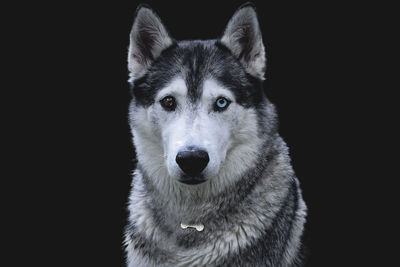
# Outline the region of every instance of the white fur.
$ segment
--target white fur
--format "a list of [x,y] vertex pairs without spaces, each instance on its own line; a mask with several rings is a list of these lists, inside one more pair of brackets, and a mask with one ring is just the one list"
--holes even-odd
[[[224,214],[221,224],[226,227],[210,227],[213,222],[199,221],[204,211],[212,211],[220,200],[217,195],[237,182],[248,170],[258,168],[256,161],[260,154],[268,152],[260,149],[266,140],[262,140],[258,123],[258,116],[254,108],[245,108],[235,102],[235,98],[231,91],[215,80],[210,78],[204,81],[200,100],[194,104],[188,98],[188,89],[182,77],[176,76],[163,88],[159,90],[152,105],[145,107],[135,105],[134,99],[130,107],[130,115],[133,138],[140,167],[135,172],[129,203],[130,216],[129,221],[134,224],[133,229],[149,242],[168,255],[161,266],[215,266],[222,265],[221,258],[238,253],[263,235],[269,227],[287,196],[291,180],[294,175],[290,166],[285,146],[274,149],[280,153],[274,157],[274,162],[269,162],[258,185],[249,193],[248,197],[252,202],[251,206],[238,203],[236,212]],[[266,60],[264,47],[255,11],[252,7],[245,7],[238,10],[230,21],[221,40],[240,61],[248,73],[263,80]],[[162,51],[173,43],[161,21],[150,9],[142,8],[138,13],[132,30],[129,54],[129,68],[132,81],[146,73],[152,62],[140,51],[141,31],[145,30],[153,36],[155,41],[150,51],[153,59],[159,56]],[[186,185],[178,181],[182,172],[176,161],[177,153],[189,146],[194,146],[204,149],[209,155],[210,160],[203,172],[207,181],[198,185]],[[298,190],[299,204],[282,266],[290,266],[297,253],[300,238],[305,220],[306,207]],[[215,229],[212,236],[207,242],[193,248],[178,247],[177,236],[182,233],[181,222],[189,226],[204,225],[204,230]],[[157,266],[146,255],[142,255],[140,249],[134,249],[137,240],[127,234],[125,241],[129,266]],[[177,102],[176,110],[168,112],[160,106],[160,100],[167,96],[173,96]],[[216,112],[213,107],[218,97],[225,97],[232,102],[224,112]],[[163,225],[172,228],[165,231],[160,229],[151,207],[161,209]],[[151,181],[145,190],[144,176]],[[246,45],[241,44],[240,40],[250,40],[253,42]],[[246,57],[239,57],[246,48]],[[276,146],[283,143],[277,141]]]
[[[145,192],[141,181],[142,175],[138,172],[135,173],[134,182],[134,190],[131,196],[129,209],[136,211],[131,216],[131,220],[135,222],[135,226],[139,232],[146,233],[146,238],[151,242],[156,243],[159,248],[173,255],[161,266],[204,266],[209,265],[214,266],[219,264],[219,260],[230,253],[234,254],[261,236],[266,228],[270,227],[271,221],[279,210],[288,191],[290,179],[282,179],[281,172],[293,172],[284,164],[279,164],[273,168],[274,172],[268,172],[270,179],[262,179],[262,184],[256,188],[249,196],[253,201],[253,205],[242,208],[238,211],[240,217],[231,216],[221,223],[233,226],[222,232],[216,232],[214,238],[200,247],[182,250],[174,245],[173,237],[168,237],[163,234],[148,215],[150,211],[146,205],[145,200],[148,199]],[[127,237],[127,249],[130,266],[155,266],[132,249],[132,245]],[[288,263],[292,260],[291,255],[284,255]],[[287,253],[294,252],[298,249],[293,244],[293,248]],[[176,224],[176,231],[181,231],[180,225]],[[179,213],[171,212],[171,216],[179,216]],[[292,240],[296,239],[300,235],[296,234]],[[170,209],[170,206],[166,203],[166,209]],[[300,220],[296,225],[304,223]],[[204,204],[201,208],[208,209]],[[203,222],[205,227],[207,227],[207,222]]]
[[[203,190],[205,194],[218,192],[234,182],[248,169],[252,167],[258,155],[262,140],[258,136],[258,130],[256,114],[253,109],[246,109],[236,103],[232,92],[225,88],[213,79],[209,79],[204,82],[203,91],[200,102],[195,106],[186,98],[187,90],[185,83],[182,78],[176,77],[157,94],[155,103],[147,108],[135,108],[131,105],[131,112],[132,124],[138,127],[133,127],[134,141],[139,161],[143,166],[150,178],[157,177],[153,182],[159,190],[168,194],[186,186],[176,181],[182,173],[176,162],[176,156],[178,152],[188,146],[194,146],[202,148],[208,152],[210,160],[204,171],[204,176],[208,181],[202,184],[189,186],[192,188],[197,187],[197,194]],[[158,101],[166,96],[173,96],[177,102],[177,107],[175,111],[169,112],[164,110]],[[215,112],[213,108],[215,101],[221,96],[233,101],[224,112]]]
[[[153,196],[156,204],[161,210],[166,211],[165,223],[173,227],[173,231],[182,231],[179,223],[202,224],[207,228],[207,222],[198,220],[198,215],[215,207],[214,196],[237,181],[249,169],[256,168],[255,163],[259,155],[262,142],[258,134],[257,113],[251,108],[244,108],[236,103],[231,92],[213,79],[208,79],[203,84],[203,93],[198,104],[194,105],[187,100],[187,88],[181,77],[175,77],[170,83],[160,90],[156,97],[154,104],[147,108],[131,106],[132,127],[138,160],[157,191]],[[236,253],[261,236],[268,227],[279,210],[287,194],[293,172],[286,160],[287,154],[286,147],[275,148],[282,153],[276,157],[276,164],[264,173],[269,178],[260,180],[262,184],[256,187],[248,198],[253,200],[251,206],[239,207],[237,213],[241,216],[229,215],[223,223],[232,227],[215,233],[214,238],[205,244],[194,249],[183,249],[174,243],[175,235],[167,236],[153,221],[147,201],[149,200],[142,181],[142,174],[138,170],[134,176],[134,189],[131,194],[129,210],[133,211],[129,220],[135,223],[135,230],[145,234],[146,239],[155,244],[170,255],[163,266],[193,266],[218,265],[220,260],[230,253]],[[178,151],[189,145],[199,146],[206,149],[210,157],[210,162],[204,171],[208,181],[199,185],[185,185],[176,180],[181,172],[175,160]],[[287,266],[289,266],[297,252],[306,209],[299,191],[299,207],[287,250],[284,256]],[[132,241],[127,236],[126,243],[130,266],[155,266],[145,258],[133,248]],[[165,96],[174,96],[177,102],[177,109],[171,112],[165,111],[158,102]],[[232,101],[228,109],[222,112],[213,112],[213,105],[220,95]]]
[[[211,209],[205,200],[215,195],[236,181],[250,168],[255,168],[254,164],[259,152],[259,147],[262,142],[258,136],[257,116],[253,109],[246,109],[235,103],[233,94],[213,79],[206,80],[203,85],[203,93],[197,106],[192,104],[187,100],[187,88],[181,77],[176,77],[157,94],[155,103],[147,108],[135,108],[131,106],[134,141],[139,162],[159,193],[160,199],[164,198],[169,200],[160,204],[162,209],[169,211],[171,224],[176,224],[176,230],[180,230],[180,222],[196,222],[197,211]],[[131,216],[130,220],[135,222],[137,231],[146,233],[146,238],[156,243],[161,248],[176,254],[165,266],[193,266],[215,264],[222,256],[245,247],[250,241],[259,237],[278,209],[274,208],[265,213],[267,203],[279,203],[287,191],[285,183],[277,178],[263,181],[269,185],[262,186],[253,192],[259,199],[251,209],[241,210],[242,215],[228,231],[218,233],[214,240],[200,248],[183,251],[171,245],[167,236],[163,235],[152,220],[145,202],[146,196],[143,190],[142,175],[136,171],[133,185],[135,189],[131,195],[129,209],[135,211]],[[206,182],[199,185],[185,185],[177,181],[180,171],[175,159],[178,151],[189,145],[202,147],[209,153],[210,162],[205,170]],[[150,265],[132,247],[128,237],[126,243],[131,266]],[[162,98],[169,95],[175,97],[177,104],[176,110],[172,112],[165,111],[159,103]],[[233,101],[227,110],[222,112],[212,111],[216,99],[221,96]],[[203,199],[202,204],[196,204],[196,199]],[[258,192],[268,187],[269,192]],[[203,223],[206,228],[208,222],[198,222]]]

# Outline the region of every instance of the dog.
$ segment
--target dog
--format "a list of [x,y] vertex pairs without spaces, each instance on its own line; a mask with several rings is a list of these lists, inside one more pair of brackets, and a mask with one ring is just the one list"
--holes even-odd
[[266,98],[263,88],[266,61],[265,50],[255,8],[253,4],[245,4],[238,9],[230,20],[221,38],[214,40],[177,41],[172,38],[155,12],[148,5],[141,5],[137,9],[130,37],[128,60],[132,98],[129,108],[129,121],[136,153],[137,165],[134,173],[128,208],[129,213],[124,242],[128,267],[139,266],[302,266],[302,236],[307,210],[298,181],[291,166],[287,146],[278,133],[277,117],[274,105]]

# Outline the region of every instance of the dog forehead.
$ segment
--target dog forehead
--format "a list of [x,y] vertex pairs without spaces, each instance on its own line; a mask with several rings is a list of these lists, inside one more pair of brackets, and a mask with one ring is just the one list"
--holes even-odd
[[187,94],[187,87],[185,82],[183,78],[179,76],[178,77],[174,77],[167,85],[158,92],[156,98],[160,98],[165,96],[167,95],[182,96],[186,96]]
[[226,70],[234,67],[235,63],[229,62],[229,54],[227,54],[216,46],[214,41],[184,41],[179,43],[178,47],[167,52],[161,56],[160,60],[156,62],[149,75],[148,80],[152,87],[158,89],[156,98],[168,92],[172,94],[185,95],[192,102],[196,102],[202,99],[203,92],[204,88],[216,90],[222,87],[222,81],[215,82],[222,77],[226,77]]
[[154,102],[162,91],[171,90],[181,94],[185,91],[189,101],[194,103],[201,100],[203,96],[203,90],[208,88],[210,93],[223,88],[233,94],[238,102],[247,105],[251,104],[254,93],[254,84],[242,67],[224,47],[214,40],[209,40],[205,41],[181,41],[175,46],[164,51],[149,70],[148,74],[139,80],[133,82],[133,94],[138,105],[148,106],[154,103]]
[[[233,99],[234,97],[233,93],[226,87],[222,84],[216,80],[212,78],[207,78],[202,84],[201,88],[202,96],[198,100],[205,100],[211,98],[216,98],[220,96],[223,96],[228,98]],[[188,97],[187,85],[185,81],[182,77],[176,77],[157,93],[156,99],[162,98],[168,95],[172,95],[178,97]]]
[[220,96],[226,97],[230,99],[234,99],[234,95],[232,91],[217,80],[213,78],[209,78],[204,81],[202,91],[202,99],[215,98],[219,97]]

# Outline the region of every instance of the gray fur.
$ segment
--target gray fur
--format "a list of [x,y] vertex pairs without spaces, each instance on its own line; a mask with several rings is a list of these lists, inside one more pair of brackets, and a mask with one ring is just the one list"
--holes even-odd
[[131,77],[137,78],[143,75],[153,60],[159,56],[163,50],[172,44],[173,42],[158,16],[149,8],[140,8],[137,12],[135,21],[130,36],[130,41],[128,61],[128,68],[130,71]]
[[[136,36],[139,29],[137,20],[144,14],[151,15],[157,23],[157,38],[162,35],[163,51],[143,55],[141,68],[139,76],[134,64],[140,63],[130,62],[134,97],[130,106],[130,121],[138,162],[133,179],[129,205],[129,217],[125,238],[128,267],[139,266],[295,266],[300,264],[301,237],[306,214],[306,207],[302,198],[298,180],[291,166],[287,146],[278,133],[275,108],[264,95],[260,85],[263,78],[265,55],[254,9],[250,6],[244,6],[237,11],[229,23],[221,40],[203,42],[195,41],[175,42],[165,37],[166,30],[154,12],[144,6],[138,10],[131,36]],[[222,142],[227,141],[226,147],[217,148],[217,152],[227,149],[220,165],[212,165],[214,147],[209,144],[210,166],[207,170],[207,181],[198,185],[181,184],[174,175],[176,170],[167,166],[169,154],[175,155],[165,142],[175,142],[173,128],[171,137],[165,133],[165,119],[172,125],[178,121],[185,127],[180,128],[179,145],[204,142],[204,135],[211,134],[205,139],[221,138]],[[207,108],[207,94],[231,91],[233,100],[230,109],[224,113],[217,113]],[[160,109],[157,97],[164,91],[178,93],[184,95],[176,112],[166,113]],[[245,46],[248,56],[241,58],[234,29],[243,27],[243,22],[253,29],[250,43]],[[189,224],[204,223],[204,230],[199,232],[192,228],[182,229],[179,225],[183,222]],[[205,122],[220,122],[220,132],[229,130],[228,135],[221,135]],[[133,53],[137,39],[131,40],[130,59]]]
[[262,40],[262,36],[256,14],[255,10],[252,6],[248,6],[239,9],[229,22],[221,41],[229,48],[236,57],[238,57],[248,72],[264,80],[264,75],[266,64],[265,49]]

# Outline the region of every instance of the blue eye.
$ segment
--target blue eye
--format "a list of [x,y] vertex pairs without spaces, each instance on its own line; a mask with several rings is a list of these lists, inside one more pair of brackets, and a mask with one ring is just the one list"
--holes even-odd
[[217,99],[215,103],[215,107],[216,111],[222,111],[224,110],[229,106],[230,102],[230,101],[223,97],[221,97]]

